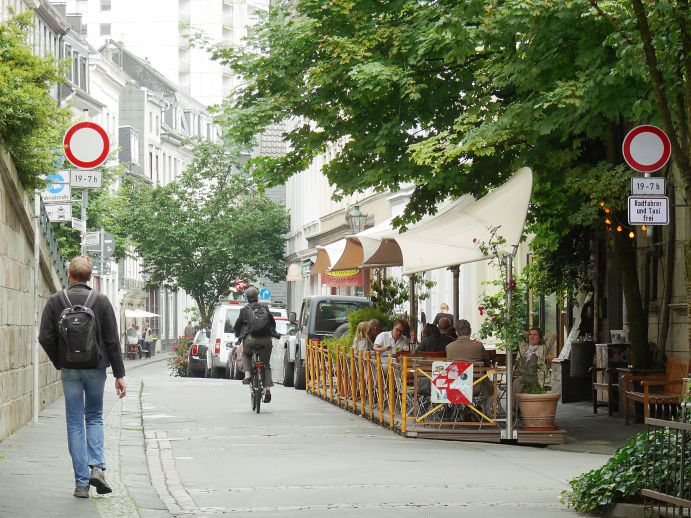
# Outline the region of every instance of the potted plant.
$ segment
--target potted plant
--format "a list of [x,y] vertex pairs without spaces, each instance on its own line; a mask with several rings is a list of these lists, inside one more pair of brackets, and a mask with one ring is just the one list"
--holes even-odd
[[[498,268],[501,278],[483,283],[494,288],[489,295],[486,291],[481,297],[478,309],[484,320],[479,331],[480,338],[494,337],[497,341],[497,348],[504,348],[507,354],[517,354],[514,371],[514,395],[518,404],[524,428],[555,429],[554,419],[560,394],[545,390],[548,371],[543,355],[539,354],[537,348],[526,345],[526,330],[528,323],[528,298],[529,282],[527,270],[517,277],[507,275],[500,261],[500,247],[505,241],[496,234],[496,229],[491,229],[491,238],[488,244],[476,243],[484,254],[495,258],[490,261]],[[510,310],[507,304],[507,295],[509,291],[512,296],[512,304]]]
[[547,367],[544,358],[539,355],[536,350],[529,347],[520,347],[515,372],[517,377],[513,388],[517,390],[515,396],[522,420],[522,429],[558,429],[554,422],[558,401],[560,397],[559,393],[546,391]]

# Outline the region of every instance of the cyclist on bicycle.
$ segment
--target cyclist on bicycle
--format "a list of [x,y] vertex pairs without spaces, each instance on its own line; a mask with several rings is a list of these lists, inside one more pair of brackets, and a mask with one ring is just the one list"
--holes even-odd
[[245,375],[242,384],[249,384],[251,379],[252,361],[252,355],[257,352],[260,360],[264,365],[264,403],[269,403],[271,399],[270,389],[273,385],[271,374],[270,360],[272,348],[272,337],[280,338],[280,334],[276,333],[276,326],[274,318],[267,305],[258,302],[258,292],[256,288],[250,286],[245,293],[248,304],[242,308],[234,326],[234,331],[239,343],[243,341],[243,364]]

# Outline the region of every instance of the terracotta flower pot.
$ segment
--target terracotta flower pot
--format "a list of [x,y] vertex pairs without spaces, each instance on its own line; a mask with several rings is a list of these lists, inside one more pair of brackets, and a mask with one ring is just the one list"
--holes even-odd
[[522,428],[529,429],[540,429],[545,430],[559,428],[554,424],[557,404],[561,394],[554,391],[542,394],[536,394],[520,393],[515,396],[519,406],[522,420]]

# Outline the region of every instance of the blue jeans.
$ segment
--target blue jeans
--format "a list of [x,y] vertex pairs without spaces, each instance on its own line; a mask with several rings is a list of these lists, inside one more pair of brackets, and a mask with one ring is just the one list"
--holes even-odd
[[103,399],[106,376],[106,369],[81,369],[61,368],[61,377],[65,400],[68,446],[74,469],[76,484],[89,484],[90,467],[96,466],[105,470],[103,412]]

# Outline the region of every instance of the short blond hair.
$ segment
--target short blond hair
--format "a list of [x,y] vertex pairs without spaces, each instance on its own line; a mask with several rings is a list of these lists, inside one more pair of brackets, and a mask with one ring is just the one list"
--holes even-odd
[[69,275],[75,280],[79,282],[87,282],[91,277],[93,265],[91,257],[87,256],[76,256],[69,262],[68,271]]
[[443,312],[447,312],[449,310],[449,306],[445,303],[442,303],[440,306],[441,311]]

